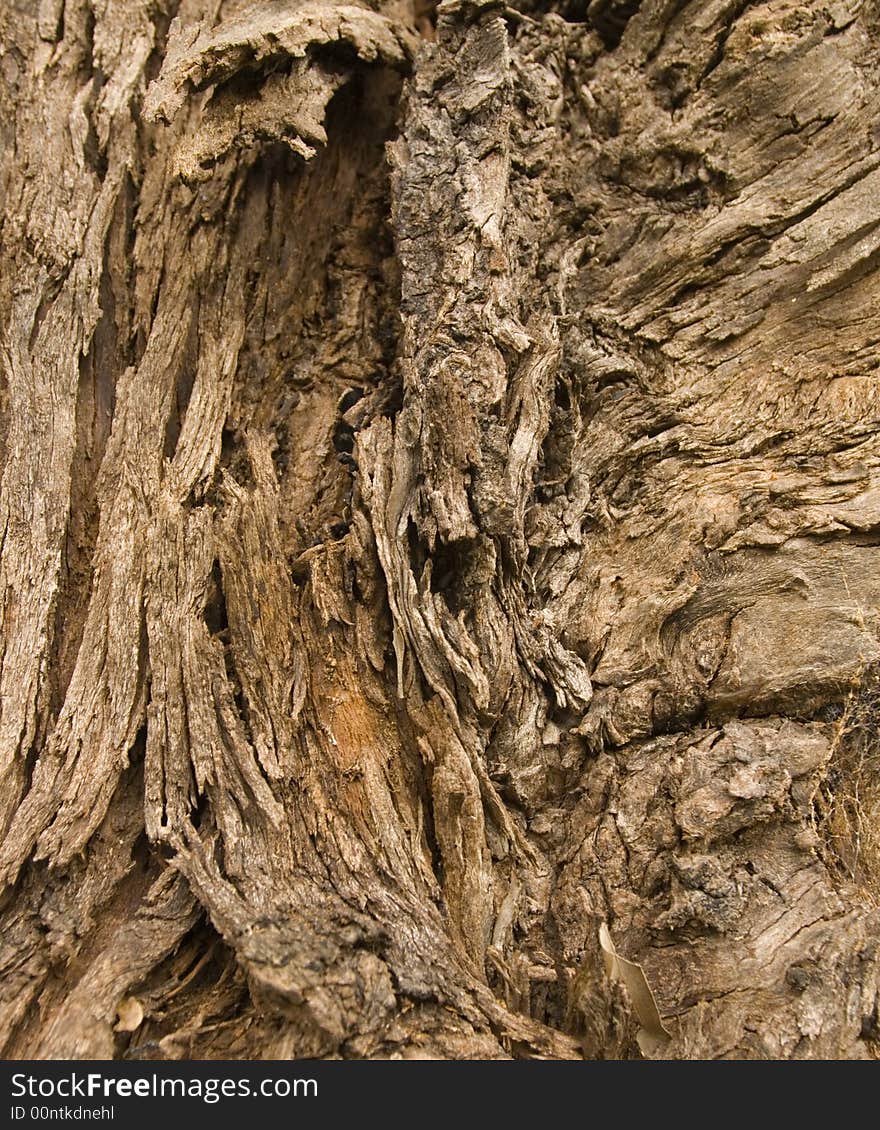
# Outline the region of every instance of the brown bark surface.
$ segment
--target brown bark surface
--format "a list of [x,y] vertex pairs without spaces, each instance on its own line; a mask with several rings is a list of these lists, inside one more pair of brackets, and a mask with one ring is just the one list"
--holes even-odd
[[866,1058],[877,1054],[880,896],[880,568],[880,312],[880,13],[874,0],[563,0],[559,3],[395,0],[0,0],[0,209],[0,1054],[6,1057]]

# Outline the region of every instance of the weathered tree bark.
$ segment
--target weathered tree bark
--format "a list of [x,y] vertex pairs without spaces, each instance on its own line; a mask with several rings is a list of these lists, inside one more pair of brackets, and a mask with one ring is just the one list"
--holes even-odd
[[605,0],[520,3],[302,0],[0,0],[2,27],[2,495],[0,499],[0,1047],[5,1057],[868,1057],[878,1049],[880,746],[877,694],[880,504],[877,269],[880,248],[880,15],[860,0]]

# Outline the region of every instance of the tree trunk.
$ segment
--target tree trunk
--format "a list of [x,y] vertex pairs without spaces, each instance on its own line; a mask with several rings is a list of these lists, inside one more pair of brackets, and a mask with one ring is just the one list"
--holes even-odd
[[2,495],[0,499],[0,1046],[5,1057],[864,1058],[878,1053],[880,694],[877,690],[880,502],[877,269],[880,258],[880,19],[874,0],[565,0],[506,7],[490,0],[351,0],[2,0]]

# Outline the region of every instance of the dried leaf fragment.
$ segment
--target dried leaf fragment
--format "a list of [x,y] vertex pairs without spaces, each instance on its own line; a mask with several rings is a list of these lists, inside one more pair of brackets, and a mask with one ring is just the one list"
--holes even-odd
[[121,999],[117,1007],[117,1022],[114,1029],[118,1032],[133,1032],[141,1025],[144,1019],[144,1010],[142,1004],[136,997],[129,996]]
[[612,940],[607,924],[603,922],[599,929],[599,941],[602,949],[606,972],[609,979],[621,982],[625,988],[641,1026],[637,1040],[640,1049],[645,1056],[657,1055],[666,1047],[671,1035],[663,1025],[654,996],[641,965],[630,961],[619,955]]

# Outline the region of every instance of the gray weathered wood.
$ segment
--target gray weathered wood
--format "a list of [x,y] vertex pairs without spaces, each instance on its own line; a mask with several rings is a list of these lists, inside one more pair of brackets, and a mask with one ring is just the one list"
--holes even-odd
[[0,356],[0,1046],[7,1057],[638,1057],[639,1016],[604,964],[598,930],[604,921],[620,955],[641,965],[670,1039],[642,1053],[684,1058],[865,1058],[877,1054],[880,765],[877,697],[880,487],[876,264],[880,255],[880,24],[871,3],[713,0],[506,6],[484,0],[336,4],[331,0],[2,0]]

